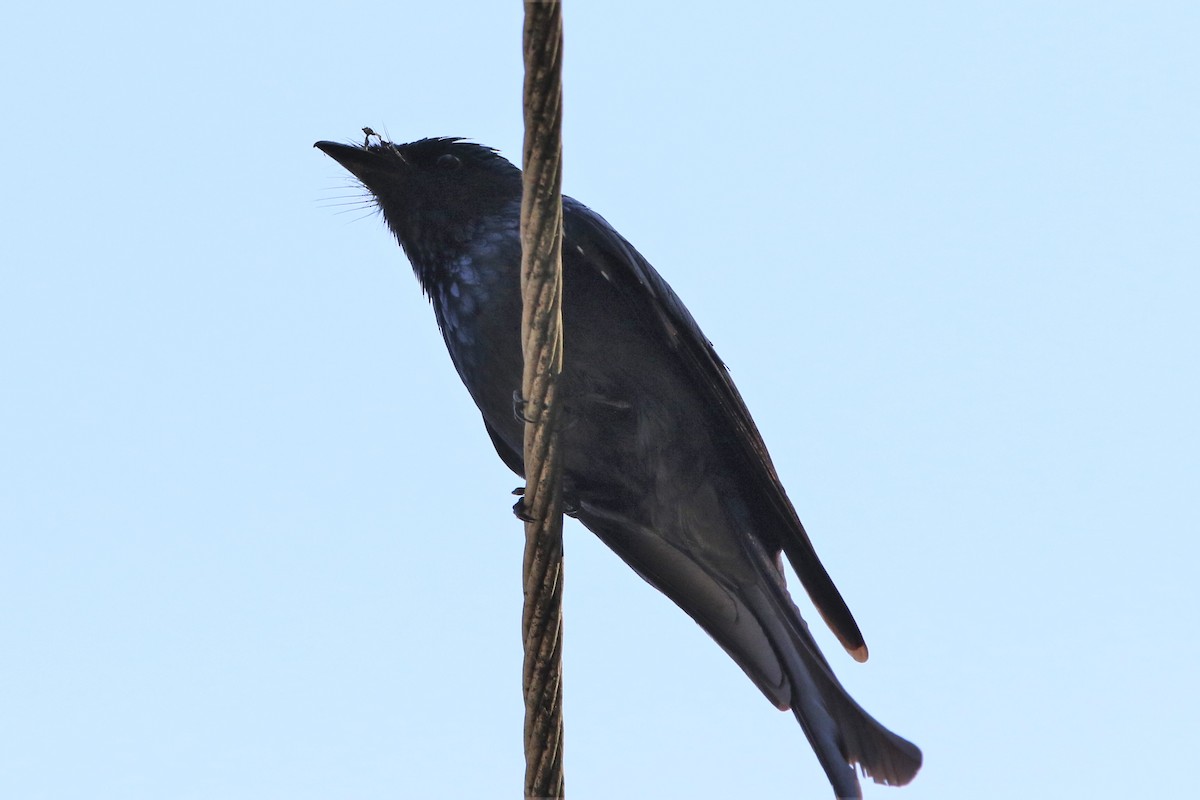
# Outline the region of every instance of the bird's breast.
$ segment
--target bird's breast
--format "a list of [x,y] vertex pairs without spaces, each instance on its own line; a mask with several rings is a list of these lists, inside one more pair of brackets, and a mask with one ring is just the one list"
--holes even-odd
[[512,395],[520,387],[521,373],[520,334],[521,306],[519,279],[519,240],[513,248],[500,234],[492,237],[485,236],[469,251],[443,261],[434,280],[424,282],[449,354],[461,379],[486,418],[493,420],[512,418]]

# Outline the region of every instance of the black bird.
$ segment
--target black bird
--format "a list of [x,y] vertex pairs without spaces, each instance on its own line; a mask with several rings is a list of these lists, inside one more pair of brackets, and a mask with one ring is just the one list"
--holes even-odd
[[[781,553],[786,555],[824,620],[856,661],[866,661],[867,649],[856,622],[820,561],[777,475],[763,441],[725,367],[685,306],[651,265],[600,216],[572,198],[564,197],[563,284],[564,369],[559,386],[563,409],[564,498],[572,514],[640,574],[689,614],[717,641],[777,708],[794,711],[838,797],[862,797],[853,764],[878,783],[906,785],[921,767],[920,750],[870,717],[838,683],[785,587]],[[523,477],[523,424],[514,412],[514,392],[522,385],[519,211],[522,191],[521,171],[494,150],[455,138],[433,138],[397,145],[369,135],[362,147],[323,141],[314,145],[349,171],[368,190],[406,254],[432,306],[453,363],[480,411],[492,442],[504,463]]]

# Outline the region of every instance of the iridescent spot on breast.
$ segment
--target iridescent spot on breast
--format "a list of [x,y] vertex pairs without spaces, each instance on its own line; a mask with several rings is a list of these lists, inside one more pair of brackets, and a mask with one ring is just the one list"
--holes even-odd
[[476,315],[478,311],[478,301],[474,295],[468,293],[458,297],[455,302],[457,312],[464,317],[471,317]]

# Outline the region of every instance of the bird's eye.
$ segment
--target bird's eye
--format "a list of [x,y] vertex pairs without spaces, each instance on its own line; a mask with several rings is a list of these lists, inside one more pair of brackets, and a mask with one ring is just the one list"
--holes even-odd
[[461,162],[459,158],[451,154],[443,154],[437,159],[436,163],[439,168],[446,169],[456,169],[461,166]]

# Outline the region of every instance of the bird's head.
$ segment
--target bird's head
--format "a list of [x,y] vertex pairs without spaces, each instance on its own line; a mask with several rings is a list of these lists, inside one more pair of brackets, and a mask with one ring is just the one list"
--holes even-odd
[[362,146],[323,141],[314,145],[350,172],[367,190],[417,270],[457,256],[480,232],[481,226],[492,225],[496,219],[510,218],[521,197],[521,171],[493,149],[456,138],[428,138],[401,145],[385,141],[366,128],[368,137]]

